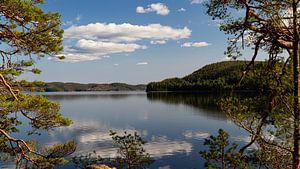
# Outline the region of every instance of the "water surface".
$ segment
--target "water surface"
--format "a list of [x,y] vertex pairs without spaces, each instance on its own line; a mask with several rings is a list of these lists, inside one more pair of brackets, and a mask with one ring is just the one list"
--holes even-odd
[[[147,94],[143,92],[72,92],[68,93],[42,93],[50,100],[60,103],[61,107],[61,112],[64,116],[73,119],[73,125],[63,128],[59,128],[34,138],[38,140],[43,144],[50,145],[63,142],[69,140],[75,140],[78,146],[74,155],[80,155],[95,151],[103,157],[114,157],[117,150],[113,147],[111,139],[108,132],[111,129],[120,132],[125,130],[131,132],[137,131],[148,142],[145,149],[157,160],[149,167],[152,169],[182,169],[203,168],[204,162],[199,155],[199,151],[206,149],[203,145],[204,139],[210,136],[211,134],[216,135],[218,129],[223,128],[231,134],[231,140],[241,142],[246,139],[246,133],[237,127],[221,112],[217,108],[215,102],[220,96],[200,94],[183,93],[179,94],[171,93],[157,93]],[[72,168],[71,164],[58,168]],[[23,138],[27,136],[21,134]]]

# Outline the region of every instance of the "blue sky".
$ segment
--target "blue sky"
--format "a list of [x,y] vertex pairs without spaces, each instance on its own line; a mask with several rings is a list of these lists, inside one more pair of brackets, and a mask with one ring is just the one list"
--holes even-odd
[[122,82],[134,84],[146,83],[172,77],[181,77],[190,73],[207,64],[220,61],[226,60],[223,53],[226,48],[226,41],[227,37],[218,29],[218,23],[213,21],[205,13],[205,7],[201,4],[201,0],[163,0],[158,1],[146,0],[48,0],[40,7],[46,11],[55,11],[61,13],[62,27],[65,31],[64,40],[64,45],[65,51],[61,53],[67,58],[63,61],[58,61],[52,58],[45,58],[38,60],[36,66],[44,71],[39,75],[33,75],[27,74],[22,77],[31,80],[42,80],[48,82],[56,81],[88,83],[94,82],[99,83]]

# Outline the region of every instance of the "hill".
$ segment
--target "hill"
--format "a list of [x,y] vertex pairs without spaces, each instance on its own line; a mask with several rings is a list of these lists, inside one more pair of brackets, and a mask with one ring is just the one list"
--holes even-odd
[[[207,65],[192,73],[182,78],[174,78],[166,79],[160,82],[152,82],[147,85],[146,92],[157,91],[197,91],[214,92],[230,90],[234,89],[239,90],[253,90],[257,89],[257,84],[254,78],[251,78],[251,76],[246,76],[245,78],[239,86],[236,86],[246,66],[249,61],[224,61]],[[265,62],[255,62],[255,69],[259,69],[262,68]]]
[[146,85],[131,85],[123,83],[119,83],[101,84],[91,83],[87,84],[75,83],[52,82],[48,82],[50,83],[46,83],[38,85],[36,90],[39,91],[39,89],[42,89],[47,92],[69,91],[145,91],[146,87]]

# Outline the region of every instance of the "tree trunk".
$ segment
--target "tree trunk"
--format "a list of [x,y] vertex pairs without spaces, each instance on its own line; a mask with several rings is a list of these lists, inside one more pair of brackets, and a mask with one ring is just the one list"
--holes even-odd
[[299,101],[300,93],[300,62],[299,55],[300,57],[299,48],[299,39],[298,26],[297,7],[298,3],[294,0],[293,3],[293,32],[294,36],[293,43],[293,63],[294,83],[294,133],[294,143],[293,164],[293,169],[300,169],[300,148],[299,150],[300,142],[300,125],[299,127],[300,121]]
[[[295,115],[294,122],[294,146],[293,161],[294,169],[300,169],[300,148],[299,150],[300,142],[300,128],[299,124],[300,120],[299,101],[300,93],[300,76],[299,72],[300,72],[299,58],[299,54],[300,53],[296,52],[297,54],[293,56],[294,58],[294,117]],[[297,49],[299,48],[297,44]]]

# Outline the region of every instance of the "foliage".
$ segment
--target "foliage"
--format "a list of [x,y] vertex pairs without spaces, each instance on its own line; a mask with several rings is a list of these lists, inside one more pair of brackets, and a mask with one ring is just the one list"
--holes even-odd
[[[271,62],[268,62],[268,69],[263,71],[257,72],[255,75],[261,87],[259,88],[258,93],[252,96],[243,97],[235,96],[229,96],[221,100],[219,104],[222,110],[234,123],[248,132],[251,140],[238,150],[241,159],[246,164],[250,161],[246,161],[250,159],[252,165],[256,164],[264,168],[292,168],[293,142],[293,118],[292,105],[293,101],[292,78],[290,74],[292,66],[290,63],[285,66],[285,70],[281,70],[282,65],[282,61],[275,61]],[[256,148],[252,152],[246,151],[253,144]],[[212,154],[216,149],[211,149]],[[209,160],[207,156],[205,160]]]
[[34,160],[34,163],[27,163],[27,164],[22,166],[22,167],[27,168],[38,168],[36,169],[45,168],[53,168],[57,165],[60,164],[64,164],[68,162],[63,158],[61,158],[69,155],[72,154],[75,150],[76,145],[74,141],[72,141],[62,144],[56,144],[49,147],[44,147],[46,146],[41,147],[39,151],[40,155],[36,155],[30,156],[28,157]]
[[[234,123],[248,132],[250,136],[250,141],[241,147],[234,146],[227,149],[228,151],[223,150],[224,147],[228,146],[228,134],[219,131],[219,137],[212,137],[204,143],[210,146],[209,151],[205,152],[202,152],[202,157],[207,161],[206,166],[207,168],[211,167],[213,168],[218,167],[225,168],[221,164],[232,165],[236,162],[245,165],[251,164],[251,167],[258,166],[264,168],[292,168],[293,144],[294,129],[293,124],[294,120],[293,116],[293,78],[291,75],[293,64],[289,62],[285,64],[283,60],[273,60],[266,62],[264,69],[252,71],[255,73],[248,73],[248,77],[256,80],[259,85],[256,94],[252,95],[234,95],[232,94],[224,98],[218,103],[220,108]],[[239,161],[224,161],[225,157],[234,157],[239,156]],[[248,148],[253,145],[257,148],[252,150],[248,152]],[[223,155],[223,160],[220,159]]]
[[146,143],[136,132],[133,134],[127,133],[125,130],[124,135],[119,135],[115,132],[114,131],[110,131],[110,136],[111,134],[114,143],[118,148],[118,152],[119,156],[116,158],[116,162],[118,166],[117,168],[136,169],[146,169],[150,164],[154,162],[154,161],[150,156],[145,150],[142,146]]
[[[242,72],[246,66],[250,62],[246,61],[225,61],[223,62],[215,63],[207,65],[191,74],[186,76],[182,78],[173,78],[164,80],[160,82],[152,82],[147,85],[147,91],[197,91],[212,92],[231,91],[232,89],[239,90],[256,90],[259,84],[257,84],[256,80],[247,76],[238,87],[237,85],[242,75]],[[257,69],[262,69],[264,62],[256,62],[254,67],[250,70]]]
[[101,158],[101,156],[96,154],[96,152],[92,152],[94,153],[90,153],[86,155],[84,155],[72,157],[71,161],[73,162],[76,168],[85,169],[89,166],[91,165],[98,164],[106,164],[108,163],[106,159]]
[[111,130],[110,133],[110,137],[111,135],[114,145],[117,147],[118,151],[118,156],[114,158],[101,158],[101,156],[97,155],[96,152],[87,154],[88,155],[83,155],[75,157],[72,158],[72,162],[74,163],[77,168],[79,168],[83,169],[88,167],[89,166],[100,164],[104,164],[109,166],[113,166],[119,169],[146,169],[150,164],[154,162],[154,161],[150,156],[145,150],[142,146],[146,143],[136,132],[133,134],[127,133],[127,131],[125,131],[123,135],[120,135],[115,132]]
[[[23,73],[30,72],[38,74],[42,71],[34,66],[36,59],[46,56],[54,56],[62,50],[62,37],[63,31],[60,27],[60,14],[51,12],[45,13],[38,6],[44,2],[41,0],[0,0],[0,17],[1,21],[0,28],[0,41],[1,45],[0,54],[1,60],[0,67],[0,146],[1,156],[9,155],[15,157],[17,166],[21,168],[25,167],[30,168],[50,168],[57,164],[65,163],[64,156],[68,155],[75,151],[75,143],[71,141],[65,144],[55,145],[48,147],[39,146],[33,141],[27,141],[10,136],[19,131],[18,126],[23,125],[23,122],[28,121],[32,128],[27,134],[39,133],[39,130],[48,130],[57,127],[70,125],[71,121],[63,117],[59,113],[59,105],[48,101],[44,97],[26,94],[22,93],[23,89],[41,83],[37,82],[32,83],[24,81],[18,81],[16,77]],[[25,118],[27,120],[20,120]]]
[[205,139],[204,145],[208,145],[210,150],[206,151],[200,151],[201,156],[206,160],[205,165],[206,168],[211,169],[225,169],[234,168],[236,169],[241,168],[245,169],[250,168],[247,164],[243,158],[242,154],[238,151],[237,150],[238,145],[236,144],[229,145],[229,135],[224,130],[220,129],[219,129],[217,137],[211,136],[207,139]]
[[[242,115],[241,118],[234,116],[235,122],[248,131],[252,136],[251,142],[258,142],[262,155],[264,152],[273,153],[271,157],[281,157],[276,162],[276,158],[264,158],[266,155],[261,156],[267,167],[275,168],[282,165],[275,165],[278,161],[282,160],[284,168],[292,168],[296,169],[300,168],[300,108],[299,102],[300,92],[300,61],[299,57],[300,53],[299,49],[300,45],[299,18],[300,14],[298,9],[300,1],[296,0],[289,0],[285,1],[277,0],[253,0],[249,1],[243,0],[230,0],[226,1],[220,0],[210,0],[206,2],[207,12],[214,19],[222,20],[220,30],[232,36],[228,40],[228,46],[225,54],[234,59],[238,58],[241,54],[241,50],[247,47],[253,49],[252,61],[248,64],[248,68],[253,64],[257,57],[262,51],[268,54],[269,58],[268,62],[275,62],[285,57],[284,63],[278,67],[271,64],[271,69],[266,69],[270,77],[264,76],[266,84],[262,81],[263,84],[271,86],[267,92],[263,93],[259,93],[258,97],[247,100],[228,100],[229,111],[233,110]],[[286,73],[285,68],[290,60],[292,60],[291,68],[289,72],[290,75],[285,78],[280,78]],[[272,135],[273,139],[265,139]],[[248,74],[246,68],[244,75]],[[246,121],[243,124],[242,117]],[[252,102],[253,106],[248,103]],[[289,80],[292,76],[293,80]]]

